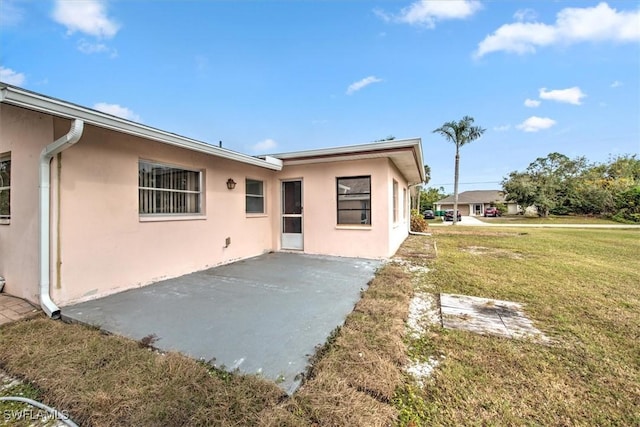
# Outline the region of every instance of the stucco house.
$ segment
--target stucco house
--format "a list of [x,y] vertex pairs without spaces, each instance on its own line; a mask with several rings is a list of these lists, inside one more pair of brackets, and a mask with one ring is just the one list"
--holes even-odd
[[[508,202],[505,198],[505,193],[500,190],[475,190],[462,192],[458,194],[458,209],[461,215],[470,216],[483,216],[486,208],[496,204],[496,202],[504,203],[507,207],[507,214],[515,214],[519,212],[519,208],[517,204],[513,202]],[[453,209],[454,203],[454,196],[452,195],[435,202],[436,210],[442,210]]]
[[384,258],[393,254],[409,233],[409,193],[424,177],[421,139],[407,139],[255,157],[222,148],[9,85],[0,83],[0,276],[6,280],[4,291],[39,304],[49,316],[58,317],[63,306],[272,251],[298,251],[304,253],[355,257]]

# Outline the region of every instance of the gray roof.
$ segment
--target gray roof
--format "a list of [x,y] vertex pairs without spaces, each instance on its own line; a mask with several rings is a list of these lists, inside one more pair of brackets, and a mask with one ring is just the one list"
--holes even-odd
[[[458,203],[489,203],[498,201],[505,202],[505,193],[500,190],[475,190],[473,191],[466,191],[458,194]],[[454,196],[452,195],[435,202],[438,204],[450,204],[454,203]]]

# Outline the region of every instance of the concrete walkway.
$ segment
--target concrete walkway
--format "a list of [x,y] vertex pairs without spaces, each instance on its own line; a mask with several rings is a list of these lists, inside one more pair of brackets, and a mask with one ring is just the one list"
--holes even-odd
[[0,325],[8,323],[25,318],[32,314],[39,312],[39,308],[35,307],[25,300],[15,297],[5,293],[0,293]]
[[198,359],[202,359],[229,370],[237,369],[244,373],[258,374],[275,381],[288,393],[295,391],[317,346],[324,344],[331,331],[343,323],[382,261],[284,253],[271,253],[258,257],[164,281],[90,301],[62,308],[62,319],[94,325],[112,333],[129,337],[136,340],[154,334],[159,340],[152,345],[163,350],[175,350]]

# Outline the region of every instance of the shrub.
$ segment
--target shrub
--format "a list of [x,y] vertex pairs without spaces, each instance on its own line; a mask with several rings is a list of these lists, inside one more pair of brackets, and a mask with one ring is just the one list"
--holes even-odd
[[411,231],[418,232],[426,232],[428,229],[428,224],[424,218],[417,209],[411,209]]
[[616,206],[617,212],[613,215],[613,219],[620,222],[627,222],[636,223],[640,222],[640,186],[635,186],[624,191],[618,194],[616,198]]
[[491,206],[493,206],[497,208],[497,209],[500,213],[500,215],[503,215],[508,213],[508,209],[506,204],[505,203],[500,201],[496,201],[496,202],[491,204]]

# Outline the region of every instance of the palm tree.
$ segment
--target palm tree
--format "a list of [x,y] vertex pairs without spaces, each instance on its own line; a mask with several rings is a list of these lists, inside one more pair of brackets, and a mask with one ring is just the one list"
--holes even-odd
[[457,223],[458,198],[459,164],[459,151],[460,147],[481,137],[486,130],[478,126],[473,126],[474,120],[471,116],[465,116],[458,122],[452,121],[444,123],[440,128],[434,130],[433,133],[438,133],[456,145],[455,164],[454,193],[454,204],[453,225]]

